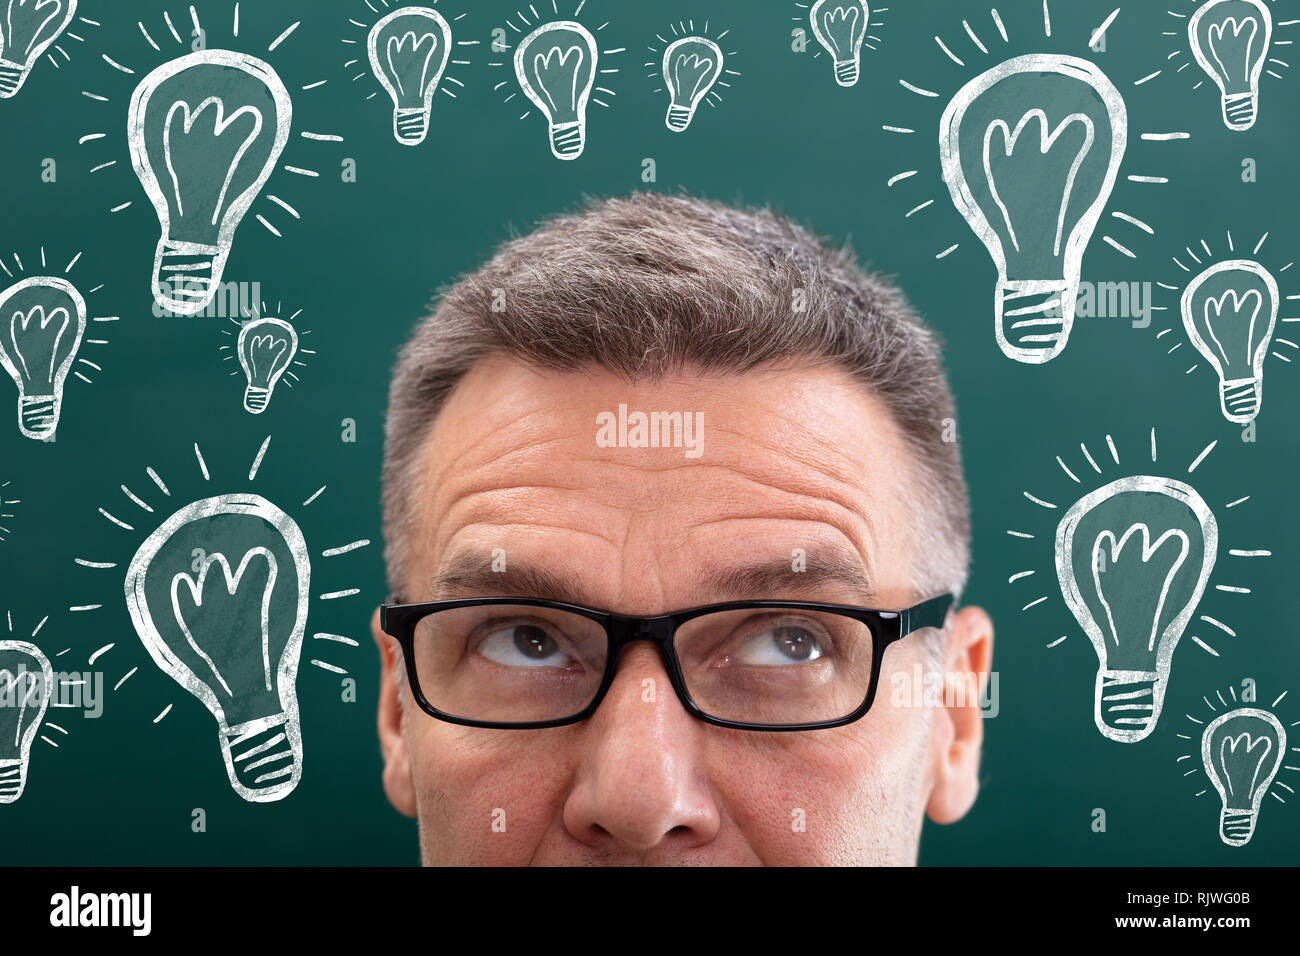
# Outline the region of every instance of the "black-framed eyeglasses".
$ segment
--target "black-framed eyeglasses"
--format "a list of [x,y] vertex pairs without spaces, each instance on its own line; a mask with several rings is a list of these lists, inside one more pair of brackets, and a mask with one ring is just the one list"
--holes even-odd
[[791,731],[837,727],[861,719],[873,704],[886,648],[921,628],[941,627],[955,598],[946,593],[897,612],[834,604],[771,600],[719,603],[656,616],[634,617],[543,599],[496,597],[380,606],[381,629],[399,641],[413,698],[430,716],[456,724],[499,729],[536,729],[575,724],[594,713],[613,682],[622,649],[634,641],[647,640],[658,646],[673,688],[688,713],[711,724],[740,730]]

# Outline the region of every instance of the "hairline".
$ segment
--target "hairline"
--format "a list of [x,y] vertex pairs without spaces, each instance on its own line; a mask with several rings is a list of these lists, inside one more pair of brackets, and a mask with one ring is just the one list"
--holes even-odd
[[[502,356],[542,371],[599,367],[628,378],[657,380],[688,363],[721,374],[742,374],[772,367],[797,364],[837,368],[880,405],[906,450],[910,472],[907,492],[918,519],[908,522],[914,578],[936,577],[935,569],[922,567],[928,553],[948,562],[936,580],[913,580],[920,591],[961,593],[969,557],[969,498],[953,501],[953,490],[966,497],[958,448],[936,455],[935,438],[922,436],[922,429],[946,427],[947,420],[926,422],[927,413],[951,414],[951,394],[928,330],[912,313],[896,288],[845,259],[847,252],[817,247],[821,259],[809,251],[816,243],[792,224],[765,212],[747,213],[698,200],[673,200],[652,194],[598,205],[573,217],[561,218],[503,246],[492,260],[450,289],[404,352],[390,398],[389,434],[385,446],[385,532],[391,587],[405,588],[411,548],[409,538],[415,533],[416,501],[425,486],[429,444],[448,400],[467,375],[482,363]],[[767,241],[768,257],[773,256],[771,229],[787,229],[792,237],[791,264],[770,262],[771,274],[734,293],[728,315],[766,303],[789,282],[792,269],[823,297],[823,308],[853,309],[853,314],[804,321],[802,340],[773,342],[771,315],[754,318],[768,350],[757,358],[719,346],[722,355],[687,356],[658,356],[661,364],[630,372],[624,354],[615,352],[613,361],[602,361],[601,349],[610,350],[610,341],[596,340],[581,319],[556,318],[557,328],[566,321],[587,339],[573,342],[546,341],[541,321],[530,315],[501,319],[488,314],[483,275],[506,283],[513,274],[510,251],[527,266],[548,241],[567,251],[576,232],[578,252],[591,255],[596,269],[609,267],[610,251],[598,245],[593,251],[580,245],[593,239],[581,230],[587,217],[606,227],[622,226],[616,214],[608,224],[600,221],[615,207],[652,216],[660,205],[702,217],[697,236],[703,242],[701,256],[721,257],[743,280],[744,253],[725,246],[724,240]],[[561,287],[551,298],[573,295],[544,263],[534,263],[524,281],[524,295],[550,296],[544,281],[555,280]],[[926,378],[919,386],[899,385],[899,366],[880,367],[881,355],[896,363],[911,360]],[[639,281],[651,285],[661,280],[667,290],[679,276],[655,273],[659,263],[651,263],[651,273]],[[610,280],[633,292],[644,292],[635,276],[619,277]],[[393,427],[392,407],[399,404],[407,432]],[[597,243],[631,242],[635,246],[637,239],[598,237]],[[398,382],[403,372],[417,373],[412,381]],[[534,336],[515,335],[512,322]],[[410,394],[418,390],[424,401],[413,403]],[[547,298],[540,308],[563,306]],[[809,329],[826,331],[820,342]],[[414,354],[417,343],[425,347],[424,355]],[[411,369],[421,359],[431,367]],[[527,245],[544,237],[537,250]],[[854,366],[854,360],[877,363]],[[499,341],[485,342],[495,332]]]

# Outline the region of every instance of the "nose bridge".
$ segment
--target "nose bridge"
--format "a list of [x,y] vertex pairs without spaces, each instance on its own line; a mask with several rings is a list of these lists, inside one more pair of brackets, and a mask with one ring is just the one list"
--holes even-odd
[[[658,653],[658,665],[671,689],[671,694],[690,712],[690,708],[684,687],[680,687],[674,656],[670,645],[674,629],[673,618],[665,615],[646,617],[615,615],[609,619],[610,648],[605,689],[609,691],[615,688],[618,674],[622,673],[624,653],[634,643],[644,641],[656,646]],[[640,665],[644,666],[649,662],[643,660]]]
[[679,706],[674,692],[655,688],[663,679],[648,648],[640,648],[624,663],[622,652],[635,642],[646,641],[659,646],[660,666],[669,672],[668,681],[677,690],[667,658],[672,619],[619,616],[608,620],[611,671],[620,670],[618,679],[610,678],[608,695],[593,717],[573,787],[564,805],[564,823],[569,833],[591,846],[643,857],[662,844],[682,848],[705,844],[717,835],[722,817],[710,788],[703,782],[704,768],[699,763],[699,743],[692,734],[693,720]]

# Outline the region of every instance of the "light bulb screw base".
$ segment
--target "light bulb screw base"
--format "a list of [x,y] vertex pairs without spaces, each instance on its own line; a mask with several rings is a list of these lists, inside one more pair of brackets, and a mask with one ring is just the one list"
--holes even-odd
[[272,390],[255,386],[248,386],[245,391],[244,398],[244,409],[251,414],[259,414],[267,409]]
[[46,395],[44,396],[22,396],[19,400],[19,425],[21,433],[28,438],[41,441],[54,441],[61,408],[60,396]]
[[1162,709],[1165,684],[1156,672],[1146,671],[1103,670],[1097,674],[1095,694],[1095,721],[1100,732],[1109,739],[1119,742],[1129,743],[1142,740],[1154,730]]
[[396,140],[401,144],[411,146],[419,145],[425,140],[428,132],[429,118],[428,112],[424,109],[399,108],[394,111],[393,120],[393,129]]
[[1242,846],[1248,843],[1253,835],[1257,819],[1257,813],[1250,811],[1233,810],[1225,807],[1221,810],[1220,823],[1220,836],[1223,842],[1232,846]]
[[237,794],[249,802],[269,802],[281,799],[294,789],[301,777],[303,752],[299,721],[296,714],[281,713],[231,727],[221,726],[220,743],[230,783]]
[[1008,358],[1027,364],[1042,364],[1055,357],[1065,348],[1074,319],[1077,284],[1062,280],[1041,280],[1019,281],[1000,279],[995,290],[995,331],[999,347]]
[[675,132],[680,132],[687,129],[695,113],[695,109],[691,107],[685,107],[674,104],[669,106],[666,119],[666,124],[669,129]]
[[14,803],[22,794],[25,788],[27,768],[25,761],[16,759],[0,759],[0,804]]
[[566,160],[576,159],[583,151],[585,144],[585,125],[581,122],[569,122],[550,126],[549,130],[551,147],[554,156],[559,159]]
[[1224,122],[1230,130],[1243,131],[1252,128],[1256,120],[1258,108],[1258,93],[1247,93],[1226,95],[1222,96],[1222,109]]
[[0,98],[10,98],[17,94],[24,82],[29,71],[24,65],[0,58]]
[[1262,398],[1262,383],[1258,378],[1243,379],[1222,381],[1220,392],[1221,406],[1224,416],[1231,422],[1242,424],[1252,421],[1258,413]]
[[834,67],[834,71],[837,84],[844,87],[852,87],[858,82],[860,74],[860,62],[856,59],[836,60]]
[[174,315],[194,316],[203,313],[210,304],[221,280],[228,251],[215,246],[192,243],[176,242],[164,236],[158,243],[155,254],[153,287],[156,301]]

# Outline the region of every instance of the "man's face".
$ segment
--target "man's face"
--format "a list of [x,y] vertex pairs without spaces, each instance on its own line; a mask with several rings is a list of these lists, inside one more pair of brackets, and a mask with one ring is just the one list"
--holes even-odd
[[[424,484],[410,535],[405,601],[484,596],[546,597],[625,614],[651,615],[728,600],[789,599],[899,609],[931,596],[914,589],[912,459],[883,407],[840,371],[802,368],[772,369],[733,375],[689,372],[665,381],[630,383],[601,369],[559,374],[493,357],[464,377],[431,429],[422,458]],[[896,673],[911,685],[914,665],[960,675],[987,671],[992,629],[981,610],[957,611],[943,635],[921,631],[888,648],[874,706],[863,719],[844,727],[807,732],[751,732],[712,726],[690,716],[676,698],[656,647],[636,641],[622,653],[614,683],[593,717],[574,725],[538,730],[498,730],[453,725],[426,715],[394,681],[394,641],[378,633],[385,669],[379,721],[388,796],[398,809],[418,818],[425,864],[898,864],[914,862],[924,813],[943,823],[961,817],[974,799],[981,730],[977,708],[922,701],[892,702]],[[631,410],[703,413],[702,454],[689,458],[684,448],[611,447],[597,441],[598,415]],[[518,588],[526,568],[572,582],[573,594],[528,594]],[[825,570],[860,566],[860,582]],[[507,570],[492,572],[494,552]]]

